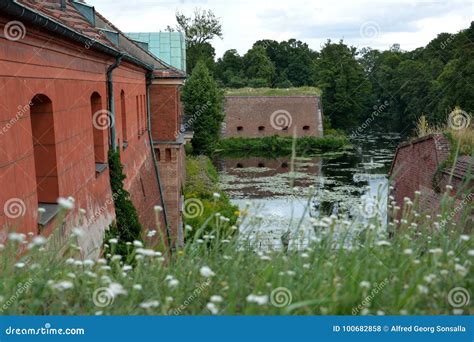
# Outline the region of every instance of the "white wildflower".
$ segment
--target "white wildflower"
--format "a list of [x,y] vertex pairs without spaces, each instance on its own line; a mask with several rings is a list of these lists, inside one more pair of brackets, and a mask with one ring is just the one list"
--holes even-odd
[[19,233],[10,233],[8,236],[9,240],[17,242],[23,242],[25,240],[26,236],[25,234]]
[[378,246],[389,246],[391,245],[390,242],[389,242],[385,240],[380,240],[382,241],[377,241],[376,244]]
[[252,303],[256,303],[261,306],[267,304],[268,302],[268,296],[266,295],[262,295],[260,296],[258,295],[251,294],[246,297],[247,302]]
[[152,301],[148,301],[140,303],[139,305],[141,308],[148,309],[155,308],[159,306],[159,302],[156,300],[150,300]]
[[222,196],[218,193],[216,191],[214,194],[213,192],[213,197],[216,199],[218,199]]
[[215,274],[208,266],[204,266],[200,268],[200,272],[201,276],[208,278],[214,276]]
[[81,237],[85,235],[83,234],[85,234],[83,229],[79,228],[75,227],[77,228],[73,228],[71,232],[71,235],[77,237]]
[[71,197],[67,199],[61,197],[57,199],[57,202],[62,209],[71,210],[74,208],[74,202]]
[[143,288],[141,284],[134,284],[133,287],[133,289],[139,291],[143,289],[141,288]]
[[72,282],[70,281],[61,281],[59,282],[51,285],[52,288],[57,290],[62,291],[73,288],[74,286]]
[[420,285],[417,285],[418,292],[422,294],[428,294],[429,290],[428,287],[427,287],[423,285],[419,284]]
[[462,234],[461,236],[460,234],[460,239],[464,241],[468,241],[470,240],[470,236],[468,235]]
[[154,250],[141,248],[137,248],[136,251],[136,253],[144,256],[155,256],[156,254]]
[[367,281],[361,281],[359,284],[359,285],[361,288],[365,288],[369,289],[371,287],[371,283]]
[[403,253],[407,255],[411,255],[413,252],[413,250],[409,248],[405,249],[404,249]]
[[118,239],[116,238],[111,238],[113,239],[109,239],[109,241],[108,241],[111,245],[116,244],[118,243]]
[[210,301],[215,303],[219,303],[223,301],[223,297],[219,295],[214,295],[210,297]]
[[16,262],[14,266],[17,268],[23,268],[25,267],[25,263],[21,262],[18,262],[17,264]]
[[440,248],[436,248],[432,249],[429,249],[429,253],[436,255],[441,255],[443,252],[444,251]]
[[177,279],[173,279],[168,282],[168,287],[171,288],[175,288],[179,285],[179,281]]
[[118,295],[126,295],[127,293],[128,292],[124,289],[122,285],[118,283],[113,282],[109,284],[108,288],[113,297],[114,297]]
[[214,303],[210,302],[208,304],[207,302],[206,308],[214,315],[218,314],[219,311],[217,307]]
[[142,242],[138,241],[139,240],[134,240],[133,243],[134,246],[137,247],[143,247],[143,246]]
[[156,235],[157,231],[155,230],[150,230],[149,232],[148,230],[147,237],[152,237]]

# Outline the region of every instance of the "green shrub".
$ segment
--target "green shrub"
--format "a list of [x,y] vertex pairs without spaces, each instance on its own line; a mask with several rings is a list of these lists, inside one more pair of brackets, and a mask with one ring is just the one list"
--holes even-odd
[[[202,156],[193,157],[189,156],[186,159],[186,174],[184,216],[184,221],[186,225],[192,227],[192,231],[187,230],[186,238],[201,238],[203,235],[208,234],[213,230],[217,230],[221,237],[225,236],[230,237],[236,231],[232,227],[237,220],[238,206],[232,205],[228,197],[218,186],[218,175],[217,171],[208,157]],[[199,231],[202,226],[206,225],[205,229]]]
[[132,242],[135,240],[141,241],[142,228],[139,220],[137,211],[130,198],[130,194],[124,189],[124,184],[123,182],[126,177],[123,171],[123,165],[121,164],[119,151],[109,150],[108,160],[109,158],[110,182],[116,215],[116,219],[109,227],[105,235],[105,244],[111,238],[118,238],[118,245],[115,247],[116,253],[127,257],[128,249],[125,242]]

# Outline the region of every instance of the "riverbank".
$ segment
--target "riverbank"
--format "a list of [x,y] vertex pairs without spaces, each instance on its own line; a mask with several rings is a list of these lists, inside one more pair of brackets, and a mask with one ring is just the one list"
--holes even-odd
[[328,136],[316,138],[317,137],[300,137],[295,139],[291,137],[276,136],[272,136],[259,138],[229,138],[220,140],[217,145],[215,151],[218,154],[228,154],[243,153],[255,155],[291,155],[293,151],[299,155],[308,155],[325,153],[330,152],[341,152],[351,147],[348,139],[344,136]]
[[[199,238],[209,233],[209,231],[219,228],[219,234],[222,236],[228,236],[235,233],[235,229],[230,228],[236,223],[238,211],[238,207],[232,204],[227,196],[221,189],[219,185],[219,177],[217,171],[208,157],[204,156],[186,156],[186,179],[184,193],[184,199],[183,216],[186,229],[186,237],[191,237]],[[219,213],[219,218],[209,220],[211,213]]]

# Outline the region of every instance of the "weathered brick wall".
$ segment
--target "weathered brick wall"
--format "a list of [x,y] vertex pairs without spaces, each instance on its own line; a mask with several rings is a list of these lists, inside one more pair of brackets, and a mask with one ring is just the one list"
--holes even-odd
[[157,84],[152,84],[150,87],[151,125],[151,130],[154,141],[175,141],[178,135],[180,119],[180,94],[179,87],[175,85]]
[[159,143],[155,145],[155,149],[159,166],[159,170],[163,186],[164,197],[166,205],[168,222],[171,229],[171,240],[173,246],[179,246],[183,244],[182,225],[182,198],[184,182],[185,166],[185,156],[184,145],[178,144]]
[[[52,104],[57,165],[56,170],[59,197],[73,196],[76,201],[76,208],[73,213],[75,225],[84,227],[86,233],[81,242],[84,255],[91,253],[97,255],[97,247],[101,245],[103,231],[115,217],[108,169],[96,176],[95,168],[93,126],[91,111],[91,94],[96,93],[101,97],[101,109],[107,109],[106,68],[114,62],[114,58],[92,51],[78,44],[45,34],[32,27],[27,27],[28,34],[20,41],[10,41],[0,35],[0,100],[0,225],[1,229],[0,240],[4,240],[8,229],[26,233],[37,234],[38,202],[30,111],[30,102],[38,93],[47,96]],[[159,190],[154,175],[150,142],[146,134],[146,113],[142,104],[145,94],[145,70],[124,62],[121,67],[114,71],[114,90],[115,96],[117,139],[120,143],[122,161],[127,178],[125,183],[139,212],[141,222],[146,228],[154,226],[153,206],[159,203]],[[11,199],[18,199],[22,211],[14,217],[5,215],[4,205]],[[123,129],[121,94],[122,89],[125,94],[126,130]],[[57,225],[54,221],[40,232],[48,236]],[[77,219],[79,208],[83,208],[87,211],[85,217],[80,223]],[[2,32],[7,19],[0,18],[0,32]],[[123,149],[124,135],[127,135],[128,147]],[[142,194],[142,182],[147,194]],[[109,133],[106,128],[104,141]]]
[[225,113],[225,120],[223,130],[223,137],[257,137],[277,135],[284,136],[292,136],[293,132],[298,136],[323,136],[322,115],[320,100],[317,96],[226,96],[224,105]]

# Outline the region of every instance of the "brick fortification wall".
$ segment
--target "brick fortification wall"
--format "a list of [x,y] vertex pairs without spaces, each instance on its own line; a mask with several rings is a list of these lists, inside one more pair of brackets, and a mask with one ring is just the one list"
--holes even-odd
[[[420,138],[413,141],[400,144],[395,155],[390,172],[392,179],[394,189],[392,193],[398,206],[403,207],[405,197],[409,198],[413,201],[415,197],[415,191],[420,191],[420,212],[434,215],[438,212],[441,199],[446,189],[446,185],[449,184],[453,187],[450,194],[455,197],[462,186],[463,192],[470,187],[472,192],[472,181],[469,185],[465,183],[465,175],[467,168],[472,167],[472,161],[465,157],[461,157],[455,166],[452,178],[448,169],[441,172],[437,181],[433,182],[433,178],[439,167],[448,157],[450,152],[450,145],[446,138],[440,134],[436,134]],[[462,204],[463,198],[458,195],[456,199],[457,204]],[[472,196],[469,196],[468,202],[472,204]],[[433,188],[436,183],[438,189]]]
[[294,131],[297,136],[310,136],[319,137],[323,135],[322,114],[322,109],[320,98],[316,96],[226,96],[224,105],[225,115],[225,119],[222,131],[223,137],[243,137],[252,138],[276,135],[285,136],[292,136]]
[[[109,128],[94,130],[93,113],[107,108],[106,72],[108,67],[115,62],[115,58],[86,48],[80,44],[50,35],[39,29],[27,26],[27,35],[22,39],[14,42],[0,35],[0,91],[1,95],[0,110],[0,243],[5,240],[8,232],[14,230],[23,233],[50,235],[59,225],[54,219],[44,226],[38,227],[38,203],[55,203],[58,197],[74,197],[76,206],[69,218],[71,224],[61,229],[59,242],[67,240],[73,225],[84,229],[85,233],[80,241],[83,257],[97,256],[102,242],[104,230],[115,218],[108,168],[96,174],[96,161],[107,163]],[[126,177],[125,187],[131,194],[133,203],[137,207],[140,220],[145,230],[155,228],[154,206],[161,204],[153,163],[151,143],[146,132],[146,70],[125,61],[113,73],[117,140]],[[4,25],[12,18],[0,18],[0,32],[4,33]],[[79,220],[79,208],[85,209],[85,215]],[[18,211],[12,211],[14,201]]]

